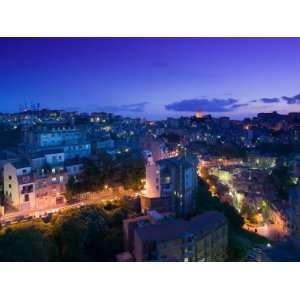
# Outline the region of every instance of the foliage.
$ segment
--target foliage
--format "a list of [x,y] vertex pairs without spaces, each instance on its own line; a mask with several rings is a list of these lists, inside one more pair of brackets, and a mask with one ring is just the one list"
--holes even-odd
[[230,230],[228,241],[228,252],[227,261],[233,262],[234,261],[243,261],[245,260],[248,249],[248,247],[244,245],[242,241],[240,240],[238,236],[234,235],[231,231],[233,230]]
[[139,153],[129,152],[131,153],[123,153],[117,156],[116,160],[117,164],[113,168],[112,173],[113,175],[112,180],[120,183],[127,189],[140,190],[143,186],[141,181],[145,176],[145,165],[143,156]]
[[76,178],[71,177],[67,185],[67,199],[79,193],[91,191],[97,191],[102,190],[105,185],[123,185],[125,189],[129,189],[138,190],[142,188],[142,184],[141,180],[145,177],[145,169],[143,157],[140,153],[130,153],[120,153],[114,160],[108,153],[101,153],[97,155],[96,159],[85,159],[84,164],[84,172],[79,181],[74,179]]
[[242,210],[242,212],[245,217],[246,218],[251,222],[249,223],[256,224],[257,224],[257,220],[256,215],[257,213],[254,206],[248,205],[249,206],[244,206]]
[[2,230],[0,234],[0,261],[114,261],[115,255],[123,250],[122,225],[122,220],[137,211],[136,201],[132,199],[122,199],[111,203],[104,203],[89,205],[79,208],[72,208],[61,212],[53,216],[50,222],[46,224],[41,221],[37,222],[20,223]]
[[212,210],[216,210],[224,213],[224,214],[227,218],[230,224],[235,227],[240,228],[243,226],[243,219],[238,213],[235,208],[227,203],[221,203],[220,199],[217,197],[213,197],[209,191],[208,188],[207,184],[201,179],[199,179],[198,190],[196,198],[196,207],[197,213]]
[[106,226],[105,213],[102,208],[96,205],[88,206],[79,209],[72,209],[58,215],[53,221],[53,236],[58,248],[58,257],[63,261],[88,261],[94,259],[101,259],[101,250],[103,247],[103,241],[106,231]]
[[289,167],[283,166],[278,166],[272,170],[272,172],[269,177],[270,180],[276,189],[277,191],[278,196],[284,199],[288,199],[288,193],[290,188],[294,186],[294,184],[291,178]]
[[51,237],[51,226],[48,225],[41,222],[34,222],[32,223],[19,225],[15,225],[9,228],[3,229],[0,235],[0,261],[47,261],[51,260],[55,254],[55,246]]

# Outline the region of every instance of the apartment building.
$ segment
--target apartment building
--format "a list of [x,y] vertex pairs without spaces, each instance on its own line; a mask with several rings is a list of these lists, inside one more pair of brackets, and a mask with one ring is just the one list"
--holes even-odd
[[54,125],[49,125],[36,128],[30,131],[27,138],[27,142],[29,145],[30,151],[38,149],[41,150],[59,148],[63,149],[64,154],[66,159],[80,158],[89,156],[91,153],[91,144],[87,138],[87,134],[86,129],[64,124],[56,124]]
[[66,190],[66,185],[69,176],[67,168],[65,167],[64,152],[58,149],[54,149],[33,153],[28,159],[24,159],[14,162],[8,162],[4,164],[3,174],[4,182],[4,195],[8,206],[20,211],[49,208],[53,208],[57,205],[64,203],[65,199],[64,194]]
[[150,211],[149,215],[129,220],[124,220],[124,227],[125,251],[132,254],[136,261],[179,261],[183,262],[210,261],[225,261],[227,256],[228,234],[227,222],[223,214],[213,211],[195,217],[189,220],[171,218],[173,217],[169,214],[164,215],[157,212]]
[[171,211],[178,215],[187,215],[192,211],[195,205],[194,200],[194,196],[197,186],[197,178],[196,167],[184,157],[175,157],[163,159],[156,161],[154,161],[150,154],[148,154],[146,168],[146,189],[144,197],[142,197],[142,210],[145,211],[154,209],[162,211]]
[[4,184],[4,195],[6,200],[8,204],[17,209],[22,210],[31,209],[35,207],[35,190],[34,179],[31,166],[29,161],[23,159],[16,162],[8,163],[4,164],[3,170]]

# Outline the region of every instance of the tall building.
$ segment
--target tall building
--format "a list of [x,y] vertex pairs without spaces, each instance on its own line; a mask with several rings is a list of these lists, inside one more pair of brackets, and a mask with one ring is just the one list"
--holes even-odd
[[190,220],[176,219],[172,218],[170,214],[160,214],[154,211],[150,211],[147,216],[124,220],[124,225],[125,247],[126,253],[131,253],[136,261],[177,261],[181,262],[196,261],[225,261],[227,256],[228,234],[227,222],[225,216],[218,212],[212,211],[196,217]]
[[141,136],[139,143],[141,148],[146,150],[145,151],[149,154],[150,152],[152,160],[155,162],[157,161],[168,157],[168,149],[164,142],[160,139],[156,138],[152,135],[147,135],[142,137]]
[[194,197],[197,186],[197,180],[196,167],[184,157],[178,157],[168,158],[156,161],[155,162],[149,153],[146,168],[146,188],[145,197],[142,197],[142,210],[145,211],[155,209],[162,211],[170,211],[180,216],[189,214],[193,209],[195,205],[194,201]]

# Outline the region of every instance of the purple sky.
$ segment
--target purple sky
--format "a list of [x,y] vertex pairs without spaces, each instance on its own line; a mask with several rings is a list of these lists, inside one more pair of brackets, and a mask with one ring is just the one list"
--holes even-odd
[[300,38],[140,38],[48,38],[32,39],[0,38],[0,95],[1,111],[18,111],[20,104],[35,102],[41,103],[41,107],[73,109],[84,111],[109,111],[130,116],[144,116],[151,119],[159,119],[169,116],[190,115],[197,109],[216,116],[225,115],[237,118],[254,115],[258,112],[276,110],[280,112],[300,111]]

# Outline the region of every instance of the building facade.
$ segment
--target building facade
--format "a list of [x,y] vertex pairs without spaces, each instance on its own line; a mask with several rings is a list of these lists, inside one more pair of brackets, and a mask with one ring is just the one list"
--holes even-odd
[[153,209],[157,209],[161,211],[171,211],[178,215],[187,215],[195,208],[194,197],[197,187],[197,178],[196,167],[184,157],[178,157],[168,158],[156,161],[155,162],[149,153],[148,155],[146,169],[146,188],[145,195],[142,199],[142,210],[145,211]]
[[169,215],[163,215],[155,212],[153,217],[150,215],[127,221],[124,221],[124,225],[125,247],[126,251],[132,253],[136,261],[177,261],[181,262],[212,261],[225,261],[227,256],[228,238],[228,233],[227,222],[224,216],[220,212],[211,211],[188,220],[178,219],[173,218]]
[[80,158],[89,156],[91,153],[91,143],[88,141],[86,129],[82,128],[78,128],[74,126],[62,124],[53,126],[44,126],[36,128],[30,132],[27,142],[35,148],[33,149],[28,149],[31,151],[36,151],[36,149],[45,150],[45,149],[62,148],[66,159]]
[[21,160],[16,162],[7,162],[4,166],[3,172],[4,184],[4,195],[6,202],[8,208],[11,207],[19,211],[23,211],[36,210],[48,208],[53,208],[64,203],[65,199],[66,186],[69,177],[68,170],[64,163],[64,153],[59,150],[46,150],[48,151],[34,153],[30,158]]

